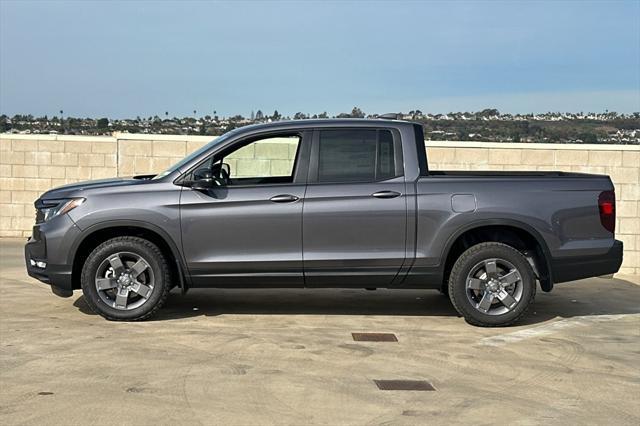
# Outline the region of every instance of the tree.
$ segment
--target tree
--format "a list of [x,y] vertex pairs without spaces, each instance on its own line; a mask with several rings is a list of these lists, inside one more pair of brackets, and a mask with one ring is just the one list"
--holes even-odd
[[498,110],[496,109],[485,109],[478,113],[479,116],[484,117],[499,116],[500,114]]
[[98,129],[103,131],[107,129],[108,127],[109,122],[108,118],[100,118],[99,120],[98,118],[96,125]]
[[271,117],[273,121],[277,121],[277,120],[281,119],[282,116],[281,115],[277,110],[274,110],[274,112],[272,116]]
[[351,117],[356,118],[363,118],[365,117],[365,113],[359,108],[358,107],[354,107],[351,112]]
[[8,122],[8,116],[7,116],[4,114],[3,113],[0,117],[0,131],[3,132],[10,130],[11,126]]
[[301,112],[296,112],[293,118],[295,120],[304,119],[309,118],[305,114]]
[[578,138],[584,142],[585,143],[597,143],[598,141],[597,136],[595,133],[589,132],[583,132],[579,134],[578,133]]
[[324,112],[318,115],[318,118],[324,119],[328,118],[328,115],[326,111],[324,111]]

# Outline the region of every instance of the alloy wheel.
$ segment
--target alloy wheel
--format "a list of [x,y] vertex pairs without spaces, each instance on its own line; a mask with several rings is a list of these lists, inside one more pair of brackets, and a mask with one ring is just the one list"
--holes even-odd
[[512,263],[500,258],[490,258],[477,263],[469,272],[466,279],[466,293],[469,300],[474,307],[483,314],[492,315],[501,315],[513,310],[523,297],[523,286],[522,275]]
[[149,298],[153,292],[155,283],[153,271],[148,262],[140,255],[129,252],[119,252],[110,255],[101,263],[97,270],[95,278],[95,285],[100,299],[110,307],[121,310],[133,310],[143,305]]

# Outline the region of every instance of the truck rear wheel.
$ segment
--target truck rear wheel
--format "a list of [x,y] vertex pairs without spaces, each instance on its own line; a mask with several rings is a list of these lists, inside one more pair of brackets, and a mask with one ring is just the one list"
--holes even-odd
[[455,308],[469,324],[486,327],[509,326],[523,317],[535,298],[536,286],[535,274],[527,259],[517,250],[505,244],[494,242],[476,244],[464,252],[456,261],[451,272],[448,285],[450,298]]
[[83,265],[81,283],[84,296],[91,309],[108,320],[131,321],[147,319],[156,313],[167,299],[170,288],[171,275],[166,258],[157,246],[149,241],[139,237],[125,236],[111,239],[101,244],[92,251]]

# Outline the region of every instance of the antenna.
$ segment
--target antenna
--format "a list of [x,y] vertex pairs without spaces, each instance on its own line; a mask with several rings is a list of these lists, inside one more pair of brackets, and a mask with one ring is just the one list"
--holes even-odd
[[401,120],[403,115],[400,113],[388,113],[380,115],[376,118],[380,119],[384,119]]

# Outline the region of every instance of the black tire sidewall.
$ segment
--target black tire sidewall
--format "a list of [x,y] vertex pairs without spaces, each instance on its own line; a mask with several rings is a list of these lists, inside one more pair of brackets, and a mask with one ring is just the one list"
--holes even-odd
[[[106,241],[94,249],[86,260],[82,270],[81,283],[83,294],[89,305],[94,311],[108,319],[123,320],[135,320],[144,318],[152,312],[165,296],[168,280],[166,263],[160,250],[155,245],[148,241],[137,237],[120,237]],[[143,305],[131,310],[119,310],[105,304],[99,296],[95,284],[95,275],[100,264],[108,257],[116,252],[130,252],[141,256],[151,267],[154,277],[154,288],[150,297]]]
[[[531,266],[525,257],[517,250],[507,245],[500,243],[481,243],[466,250],[455,263],[450,276],[449,289],[449,295],[456,309],[469,322],[476,325],[489,326],[505,326],[514,323],[524,315],[535,297],[536,285],[535,275]],[[513,310],[501,315],[488,315],[477,310],[467,296],[466,279],[469,272],[477,263],[490,258],[499,258],[509,261],[517,268],[522,278],[523,292],[521,299]]]

